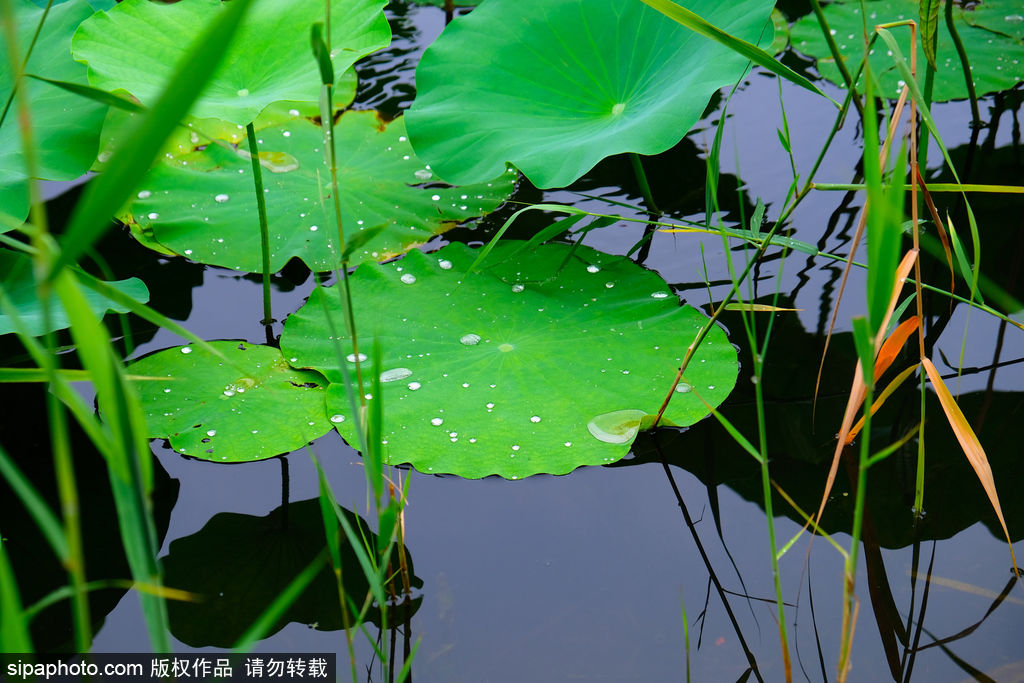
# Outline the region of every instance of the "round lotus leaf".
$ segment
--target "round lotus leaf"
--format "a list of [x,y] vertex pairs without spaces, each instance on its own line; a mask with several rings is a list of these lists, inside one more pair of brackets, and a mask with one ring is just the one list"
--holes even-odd
[[[625,258],[603,254],[587,247],[551,244],[513,254],[523,242],[499,242],[479,272],[468,272],[479,251],[454,243],[430,255],[411,250],[400,262],[361,265],[350,279],[358,334],[365,344],[374,339],[382,346],[383,441],[386,456],[392,464],[408,462],[426,473],[451,473],[471,478],[495,474],[514,479],[538,473],[564,474],[579,466],[610,463],[625,456],[637,431],[648,427],[670,388],[682,356],[707,318],[693,307],[681,306],[663,279]],[[334,342],[350,354],[348,337],[332,338],[345,327],[337,291],[317,288],[306,305],[287,319],[281,341],[285,355],[297,366],[315,368],[329,377],[328,411],[342,436],[352,445],[358,442]],[[718,405],[729,395],[737,375],[737,355],[721,328],[714,328],[698,351],[665,414],[665,424],[689,425],[708,415],[709,405]],[[350,355],[340,363],[353,370],[356,356]]]
[[[247,13],[219,67],[191,111],[194,117],[223,119],[242,125],[249,123],[272,101],[317,101],[321,87],[320,73],[310,45],[311,25],[324,20],[324,3],[280,0],[257,0]],[[103,89],[125,89],[146,105],[154,104],[184,55],[189,50],[202,27],[207,25],[225,9],[221,0],[183,0],[172,5],[144,0],[126,0],[108,12],[100,12],[84,23],[72,42],[75,58],[88,64],[90,83]],[[331,0],[332,59],[335,73],[342,73],[359,58],[389,44],[391,35],[381,0]]]
[[315,372],[292,369],[276,348],[229,341],[215,341],[210,344],[226,357],[221,358],[198,347],[186,346],[165,349],[131,364],[128,371],[133,375],[146,378],[134,382],[145,413],[148,437],[168,439],[174,451],[202,459],[217,462],[236,462],[266,459],[301,447],[331,430],[324,408],[324,378]]
[[[477,182],[498,175],[507,161],[513,163],[539,188],[567,186],[606,157],[623,152],[657,154],[675,145],[699,119],[714,91],[739,79],[748,63],[744,57],[685,28],[640,2],[609,3],[605,0],[521,0],[517,2],[488,2],[452,22],[423,56],[416,73],[418,97],[407,114],[410,135],[417,153],[435,168],[441,177],[453,183]],[[728,33],[751,42],[772,41],[771,0],[689,0],[682,4]]]
[[[27,78],[22,83],[23,92],[28,93],[32,130],[37,150],[38,177],[52,180],[71,180],[85,173],[95,161],[99,142],[99,134],[106,110],[105,106],[45,82]],[[78,26],[94,12],[86,0],[71,0],[51,8],[25,68],[26,72],[55,80],[86,84],[86,68],[72,59],[70,53],[71,38]],[[0,129],[0,210],[20,221],[27,216],[29,208],[27,174],[18,120],[19,102],[15,98]],[[25,0],[13,0],[12,5],[20,43],[18,47],[23,54],[45,12],[42,8]],[[13,74],[5,48],[0,64],[0,102],[6,102],[14,86]]]
[[[434,173],[415,156],[408,142],[401,117],[385,126],[373,111],[344,113],[334,128],[338,157],[343,224],[348,237],[365,230],[384,229],[352,254],[352,263],[394,257],[463,221],[493,211],[513,192],[516,174],[508,171],[492,182],[456,188],[431,181]],[[128,222],[161,245],[192,260],[252,272],[262,271],[259,224],[248,153],[212,144],[203,151],[177,159],[178,164],[157,164],[141,182],[141,189],[131,204]],[[337,266],[340,251],[334,222],[328,170],[324,164],[322,129],[304,118],[260,131],[260,156],[265,159],[263,177],[270,235],[271,271],[279,271],[291,257],[301,258],[314,271],[327,271]]]
[[[1008,89],[1024,79],[1024,44],[1010,37],[972,26],[963,18],[970,13],[955,10],[954,20],[970,61],[976,92],[980,95]],[[828,23],[849,71],[854,74],[863,55],[863,18],[858,1],[829,4],[824,10]],[[936,52],[937,66],[933,89],[933,102],[966,98],[968,93],[960,61],[944,20],[940,17]],[[815,17],[808,14],[795,23],[791,30],[790,43],[796,50],[817,60],[817,68],[822,77],[841,85],[843,81]],[[884,42],[876,39],[869,60],[877,82],[876,94],[893,99],[898,97],[903,85],[903,81]],[[879,24],[909,19],[918,20],[918,0],[872,0],[865,3],[869,28]],[[905,26],[889,29],[899,43],[901,53],[910,64],[910,32]],[[923,89],[926,69],[923,49],[918,48],[918,84]],[[863,76],[857,86],[863,89]]]

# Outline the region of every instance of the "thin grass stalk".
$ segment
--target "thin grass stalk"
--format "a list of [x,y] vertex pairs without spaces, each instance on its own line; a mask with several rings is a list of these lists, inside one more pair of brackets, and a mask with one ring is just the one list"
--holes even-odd
[[8,560],[5,542],[0,528],[0,652],[12,653],[17,652],[28,653],[34,651],[30,633],[28,627],[29,619],[22,608],[20,596],[13,570]]
[[[74,591],[72,610],[76,647],[83,652],[88,650],[92,640],[90,612],[85,588],[86,580],[78,494],[71,453],[69,432],[64,409],[54,392],[48,392],[47,401],[53,457],[68,553],[63,560]],[[5,40],[8,50],[7,58],[14,73],[11,99],[18,97],[18,121],[25,162],[30,205],[30,216],[35,228],[32,232],[32,245],[36,251],[33,257],[33,265],[37,278],[37,293],[42,305],[44,329],[49,329],[52,309],[51,288],[37,276],[46,272],[51,264],[46,211],[42,203],[35,178],[39,176],[28,94],[24,88],[23,68],[29,57],[20,60],[14,13],[10,0],[0,0],[0,12]],[[57,384],[57,363],[55,335],[48,331],[44,337],[46,351],[41,360],[50,386]],[[33,39],[33,45],[42,27],[41,22]]]
[[[819,0],[810,0],[812,9],[834,60],[835,64],[839,70],[849,94],[853,95],[856,91],[856,79],[850,75],[824,14]],[[862,120],[865,106],[855,94],[852,99]]]
[[[918,189],[923,183],[919,167],[917,129],[917,100],[911,99],[911,119],[909,127],[910,141],[912,232],[914,249],[920,251],[919,211]],[[925,372],[919,372],[919,409],[920,419],[918,430],[916,471],[915,476],[914,514],[915,520],[920,520],[924,512],[923,504],[925,461],[926,452],[924,431],[927,394]],[[920,259],[916,259],[914,264],[916,312],[918,323],[918,337],[919,357],[922,361],[925,357],[923,299]],[[916,26],[911,24],[911,71],[916,77]],[[930,102],[931,80],[934,70],[930,62],[927,67],[929,76],[926,83],[926,103]],[[923,142],[927,146],[927,128],[924,127],[925,135]],[[951,7],[951,2],[947,2],[947,7]],[[943,230],[939,222],[939,229]]]
[[643,167],[641,158],[639,154],[632,152],[629,156],[633,171],[649,211],[654,214],[659,215],[662,213],[658,208],[654,200],[647,176]]
[[[53,0],[48,0],[36,29],[30,41],[24,56],[20,61],[20,65],[16,72],[17,76],[16,80],[23,77],[25,69],[47,19],[53,4]],[[5,121],[15,96],[20,88],[13,86],[11,91],[0,114],[0,128]],[[15,57],[9,62],[12,67],[18,62],[17,57],[17,53],[14,42],[8,42],[9,46],[11,47]]]
[[268,326],[274,322],[271,309],[270,264],[270,242],[262,175],[258,146],[253,123],[249,122],[246,127],[256,198],[261,242],[262,270],[263,316],[261,324]]
[[[845,561],[843,587],[843,618],[841,630],[841,641],[838,665],[838,681],[846,681],[850,668],[849,658],[856,622],[856,597],[854,593],[858,554],[862,530],[867,483],[867,472],[871,455],[870,450],[870,441],[871,411],[866,411],[864,418],[864,435],[860,443],[853,521],[851,533],[850,550]],[[864,368],[865,386],[865,405],[873,404],[873,360],[874,353],[867,322],[862,317],[854,320],[855,338],[858,342],[858,355]]]
[[[764,367],[764,360],[771,334],[771,320],[766,331],[763,346],[758,346],[756,316],[741,309],[741,315],[753,359],[753,376],[757,421],[760,466],[762,481],[762,492],[767,522],[773,581],[776,593],[777,622],[786,680],[792,681],[792,666],[789,649],[784,605],[778,559],[777,543],[774,525],[774,517],[767,449],[767,438],[762,380]],[[708,158],[708,197],[710,201],[705,213],[710,216],[712,207],[718,214],[718,207],[716,181],[719,176],[719,142],[724,129],[725,113],[723,109],[711,154]],[[722,238],[728,266],[735,288],[739,287],[744,280],[735,280],[735,270],[726,237],[723,233]],[[754,301],[753,280],[747,280],[749,289],[747,300]],[[761,222],[758,211],[751,221]],[[777,277],[781,279],[782,271],[781,266]]]
[[348,272],[347,245],[345,237],[340,200],[340,186],[337,169],[337,156],[334,132],[334,102],[333,97],[334,73],[330,55],[330,17],[329,2],[325,2],[327,22],[327,31],[325,36],[319,23],[311,27],[311,42],[314,58],[318,61],[321,77],[321,87],[319,106],[323,136],[325,160],[329,168],[332,204],[339,245],[339,265],[335,272],[339,287],[339,298],[344,314],[346,327],[352,346],[355,361],[356,381],[360,407],[365,411],[366,403],[363,388],[362,368]]
[[[133,578],[141,583],[158,586],[162,583],[160,566],[157,560],[158,544],[152,516],[150,496],[153,486],[152,458],[145,435],[145,420],[140,403],[126,379],[120,359],[114,354],[106,328],[89,308],[78,284],[71,272],[65,271],[54,280],[54,285],[71,323],[71,332],[83,365],[89,372],[97,394],[97,399],[106,427],[108,472],[117,512],[122,542]],[[167,634],[167,609],[161,595],[150,592],[140,594],[140,600],[154,649],[159,652],[169,651],[170,643]]]
[[953,0],[947,0],[944,13],[946,25],[952,39],[959,58],[964,76],[972,113],[972,126],[976,128],[982,126],[978,101],[969,59],[953,18]]
[[344,583],[344,570],[340,557],[340,527],[334,516],[332,497],[329,491],[329,484],[323,471],[314,453],[310,450],[310,457],[317,470],[319,491],[319,502],[325,529],[326,540],[339,598],[339,607],[341,612],[353,683],[358,682],[351,618]]

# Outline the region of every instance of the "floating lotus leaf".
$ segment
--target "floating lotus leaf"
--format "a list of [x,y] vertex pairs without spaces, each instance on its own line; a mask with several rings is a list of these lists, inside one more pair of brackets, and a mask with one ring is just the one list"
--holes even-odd
[[1024,42],[1024,8],[1018,0],[985,0],[981,4],[974,6],[970,11],[964,12],[962,16],[965,21],[973,26],[1009,36],[1019,42]]
[[[324,525],[318,498],[287,504],[262,517],[228,512],[218,513],[198,532],[171,542],[168,556],[163,559],[166,584],[203,596],[198,602],[168,601],[168,613],[171,631],[175,637],[192,647],[233,647],[270,605],[319,554],[324,561],[321,570],[303,592],[268,631],[268,637],[293,622],[308,625],[320,631],[343,630],[345,621],[340,610],[337,579],[326,558]],[[369,591],[369,584],[350,545],[343,540],[341,544],[342,574],[346,596],[359,606]],[[347,510],[342,510],[352,526],[360,530],[371,547],[375,547],[377,537],[362,518]],[[400,609],[389,611],[389,625],[404,618]],[[375,606],[366,617],[368,621],[380,624],[379,611]],[[412,575],[412,585],[422,587],[422,580]],[[406,549],[406,560],[411,571],[411,557]]]
[[[958,31],[970,60],[976,91],[980,95],[1008,89],[1024,79],[1024,43],[1011,37],[970,25],[965,18],[973,14],[956,9],[954,15]],[[824,11],[837,44],[852,75],[863,55],[863,20],[858,2],[842,2],[829,4]],[[934,80],[933,101],[967,98],[968,94],[960,61],[944,20],[940,19],[938,30],[937,59],[938,70]],[[815,17],[808,14],[795,23],[791,30],[790,43],[796,50],[817,60],[817,68],[822,76],[838,84],[842,84],[842,78]],[[903,82],[884,43],[878,39],[874,45],[870,60],[873,72],[879,83],[875,93],[894,99],[898,96]],[[908,19],[918,19],[918,0],[871,0],[865,4],[869,28],[879,24]],[[910,59],[910,33],[906,27],[890,29],[898,41],[904,58]],[[925,62],[923,50],[918,48],[919,86],[924,86]]]
[[[609,3],[605,0],[522,0],[518,2],[490,2],[453,21],[424,54],[417,70],[417,98],[407,115],[410,135],[418,154],[451,183],[479,182],[500,173],[506,161],[514,164],[536,185],[544,188],[567,186],[605,157],[622,152],[661,153],[676,144],[698,120],[714,91],[739,79],[749,62],[738,54],[683,27],[640,2]],[[731,35],[753,42],[772,40],[771,0],[720,1],[691,0],[681,3]]]
[[[496,209],[512,192],[516,175],[510,171],[489,183],[455,188],[431,182],[434,173],[415,156],[407,140],[401,117],[385,126],[373,112],[348,112],[340,118],[334,129],[337,144],[343,221],[347,235],[381,226],[385,229],[353,254],[352,261],[381,260],[398,255],[461,222]],[[182,159],[188,166],[158,164],[140,184],[141,191],[131,205],[129,222],[166,248],[200,262],[253,272],[262,270],[257,211],[251,176],[251,160],[232,149],[211,144],[203,151]],[[321,129],[307,120],[297,119],[288,124],[261,130],[261,152],[274,172],[263,172],[271,240],[270,249],[271,271],[279,271],[291,257],[299,258],[315,271],[327,271],[337,266],[339,252],[327,171],[323,161]]]
[[166,378],[141,380],[134,382],[145,411],[148,435],[154,438],[167,438],[175,451],[198,458],[218,462],[235,462],[265,459],[299,448],[330,430],[331,424],[325,415],[323,379],[318,373],[291,369],[276,348],[229,341],[213,341],[212,345],[227,357],[226,361],[198,347],[186,346],[162,350],[130,365],[132,375]]
[[[164,158],[174,158],[194,152],[197,148],[206,146],[212,139],[219,139],[233,144],[247,146],[246,126],[217,119],[196,119],[188,116],[183,124],[170,135],[163,149]],[[319,116],[319,104],[315,102],[296,102],[276,101],[264,108],[252,123],[256,132],[270,126],[289,122],[299,117],[314,118]],[[101,146],[96,170],[101,170],[104,164],[141,115],[120,109],[111,109],[108,113],[102,129]],[[357,79],[354,69],[348,69],[339,76],[334,89],[335,111],[341,111],[350,105],[354,99],[357,87]]]
[[[106,110],[105,106],[44,82],[26,78],[22,86],[28,91],[32,131],[37,146],[38,177],[53,180],[71,180],[86,172],[96,158],[100,130]],[[86,0],[71,0],[52,7],[26,67],[25,72],[56,80],[86,84],[86,68],[72,59],[69,51],[71,38],[80,23],[94,12]],[[18,122],[18,100],[14,100],[0,129],[0,211],[22,221],[28,214],[29,204],[26,168]],[[43,9],[25,0],[13,0],[16,23],[16,32],[22,42],[17,46],[23,54],[44,13]],[[11,67],[6,54],[6,41],[2,41],[5,51],[0,61],[0,102],[6,102],[14,85]]]
[[[546,245],[508,257],[522,242],[500,242],[480,272],[467,273],[478,252],[461,244],[452,244],[431,255],[412,250],[399,262],[360,265],[351,279],[357,328],[363,341],[378,340],[383,348],[384,447],[391,464],[409,462],[422,472],[452,473],[471,478],[496,474],[513,479],[539,473],[563,474],[579,466],[609,463],[626,455],[636,431],[649,425],[670,387],[680,359],[707,318],[693,307],[681,306],[662,279],[625,258],[607,255],[584,246]],[[358,444],[324,307],[325,299],[336,330],[345,330],[338,295],[330,289],[317,289],[305,306],[287,319],[281,345],[293,365],[316,368],[334,382],[328,389],[328,412],[343,421],[336,426],[349,443]],[[732,390],[737,372],[736,353],[722,330],[715,328],[698,352],[665,415],[668,424],[689,425],[709,414],[699,395],[711,405],[720,404]]]
[[[273,101],[316,101],[320,92],[320,74],[310,46],[310,29],[313,23],[323,20],[323,3],[279,0],[258,0],[250,9],[221,64],[190,113],[197,118],[218,118],[246,125]],[[108,12],[100,12],[83,24],[72,44],[76,59],[88,63],[90,83],[100,88],[126,90],[148,106],[154,103],[196,37],[199,28],[208,24],[224,9],[221,0],[185,0],[170,5],[142,0],[127,0]],[[359,58],[390,43],[390,29],[382,10],[383,0],[331,0],[332,59],[336,73],[342,73]]]
[[[49,327],[44,325],[43,307],[37,295],[31,260],[24,254],[0,248],[0,288],[10,300],[19,317],[31,334],[37,336],[70,326],[70,320],[56,297],[50,312]],[[82,292],[91,309],[97,316],[101,317],[109,310],[125,314],[128,309],[83,286]],[[129,278],[108,284],[141,303],[149,302],[149,292],[145,284],[137,278]],[[13,320],[6,313],[0,312],[0,335],[16,331]]]

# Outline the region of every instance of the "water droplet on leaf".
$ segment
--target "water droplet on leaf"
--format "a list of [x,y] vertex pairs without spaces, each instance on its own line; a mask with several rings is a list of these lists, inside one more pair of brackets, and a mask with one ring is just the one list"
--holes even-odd
[[622,444],[632,441],[639,431],[641,419],[647,414],[640,410],[620,410],[596,416],[588,423],[587,428],[594,437],[605,443]]

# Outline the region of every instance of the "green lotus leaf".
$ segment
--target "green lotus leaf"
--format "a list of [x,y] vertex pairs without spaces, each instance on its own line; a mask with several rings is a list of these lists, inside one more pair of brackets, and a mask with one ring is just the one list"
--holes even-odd
[[[343,221],[347,235],[383,226],[383,230],[353,254],[352,261],[381,260],[398,255],[463,221],[495,209],[512,193],[516,176],[510,171],[489,183],[455,188],[430,182],[434,173],[415,156],[407,140],[402,117],[385,126],[373,111],[344,113],[333,130],[337,144]],[[253,272],[261,271],[260,235],[248,153],[211,144],[204,151],[176,160],[187,165],[158,164],[141,183],[141,190],[133,201],[128,222],[166,248],[200,262]],[[279,271],[292,256],[302,259],[312,270],[325,271],[337,266],[339,252],[326,166],[323,162],[322,129],[305,119],[294,119],[290,124],[262,129],[260,152],[273,172],[263,172],[271,239],[271,271]]]
[[331,424],[325,415],[323,377],[314,372],[291,369],[276,348],[229,341],[213,341],[211,345],[225,356],[226,361],[198,347],[186,346],[165,349],[131,364],[130,371],[135,376],[166,379],[141,379],[134,382],[145,412],[148,435],[153,438],[167,438],[175,451],[198,458],[218,462],[235,462],[265,459],[299,448],[329,431]]
[[[47,83],[26,78],[22,86],[28,94],[32,131],[37,149],[38,177],[52,180],[71,180],[85,173],[95,160],[99,141],[99,133],[106,110],[105,106]],[[71,58],[69,48],[72,35],[81,23],[94,12],[86,0],[72,0],[52,7],[26,66],[26,72],[54,80],[86,84],[86,68]],[[18,120],[18,99],[14,100],[0,129],[0,210],[22,221],[28,214],[29,204],[26,168]],[[25,0],[13,0],[16,32],[22,42],[18,47],[23,53],[43,14],[43,9]],[[0,102],[6,102],[14,85],[12,70],[6,52],[0,60]]]
[[[662,279],[631,261],[581,246],[550,244],[509,257],[523,242],[499,242],[481,272],[467,272],[479,251],[454,243],[430,255],[411,250],[400,262],[361,265],[350,280],[360,338],[379,341],[383,349],[382,388],[385,451],[392,464],[407,462],[426,473],[454,473],[471,479],[495,474],[514,479],[538,473],[564,474],[579,466],[609,463],[625,456],[638,429],[647,428],[673,382],[681,356],[707,318],[693,307],[681,306]],[[333,382],[328,388],[328,411],[347,442],[358,444],[331,331],[345,329],[338,296],[329,288],[315,290],[308,303],[287,319],[280,343],[293,365],[319,369]],[[665,415],[666,424],[689,425],[709,414],[706,404],[719,405],[731,392],[737,373],[736,353],[721,329],[715,328],[698,352]],[[324,315],[325,302],[334,328]]]
[[789,26],[786,16],[777,7],[771,11],[771,18],[774,30],[774,37],[770,45],[766,50],[769,54],[777,55],[785,50],[789,43]]
[[[320,91],[320,74],[310,46],[310,26],[323,19],[324,4],[313,2],[288,2],[284,0],[258,0],[250,10],[216,73],[190,114],[198,118],[216,118],[243,125],[252,121],[270,103],[276,101],[317,101]],[[144,104],[152,106],[199,31],[224,9],[221,0],[185,0],[170,5],[143,0],[127,0],[108,12],[100,12],[84,23],[72,42],[75,58],[88,64],[91,84],[109,90],[124,89]],[[382,10],[384,0],[331,0],[332,59],[336,74],[345,71],[359,58],[390,43],[390,29]]]
[[[262,517],[229,512],[215,514],[200,531],[171,542],[168,555],[163,559],[166,583],[203,597],[195,602],[168,601],[168,616],[173,636],[192,647],[232,648],[261,616],[271,601],[284,591],[306,567],[322,556],[321,569],[310,584],[269,629],[267,636],[276,633],[290,623],[306,624],[320,631],[343,630],[345,622],[340,609],[337,578],[326,559],[324,525],[318,499],[309,499],[279,507]],[[343,538],[340,548],[343,584],[346,595],[360,605],[370,589],[353,548]],[[348,510],[342,509],[350,524],[360,531],[370,546],[375,547],[377,537],[362,518]],[[365,619],[380,625],[379,609],[375,605]],[[412,574],[412,585],[422,587],[422,580]],[[401,612],[392,609],[388,616],[393,621]],[[411,568],[411,557],[406,548],[406,564]]]
[[969,11],[965,11],[962,16],[967,23],[991,31],[1009,36],[1020,42],[1024,42],[1024,8],[1018,0],[985,0],[980,4],[976,5]]
[[[956,9],[954,19],[970,61],[977,95],[981,95],[1008,89],[1024,79],[1024,42],[971,25],[964,18],[972,13]],[[855,71],[863,53],[863,18],[858,1],[829,4],[824,11],[833,35],[851,73]],[[944,20],[940,20],[938,30],[937,69],[933,89],[933,102],[965,98],[968,94],[959,58]],[[814,15],[807,15],[793,25],[790,37],[791,47],[817,60],[817,68],[822,76],[838,84],[842,84],[842,78]],[[899,95],[903,82],[884,43],[876,40],[869,59],[878,83],[876,94],[895,99]],[[869,26],[918,17],[918,0],[871,0],[865,4]],[[906,27],[891,29],[905,59],[910,60],[910,33]],[[919,84],[923,89],[925,74],[923,49],[918,48]]]
[[[18,316],[32,335],[39,336],[48,332],[70,327],[69,318],[56,298],[50,312],[49,326],[44,325],[43,307],[38,297],[31,259],[24,254],[0,248],[0,288],[10,300]],[[82,292],[91,310],[101,318],[108,310],[125,314],[128,309],[83,286]],[[133,278],[106,283],[141,303],[149,302],[149,292],[143,281]],[[5,313],[0,312],[0,335],[16,331],[13,319]]]
[[[163,150],[164,158],[170,159],[190,153],[216,139],[245,146],[247,137],[245,126],[216,119],[197,119],[189,116],[169,137]],[[101,170],[120,142],[137,122],[139,114],[113,108],[108,113],[102,129],[99,156],[93,170]],[[319,116],[319,104],[314,102],[289,101],[276,101],[264,108],[252,123],[256,132],[270,126],[289,122],[300,117],[313,119]],[[350,105],[354,99],[357,87],[357,79],[354,69],[348,69],[338,77],[334,90],[335,112],[341,111]]]
[[[418,154],[450,183],[478,182],[499,174],[507,161],[515,164],[538,188],[560,187],[570,184],[607,156],[623,152],[657,154],[675,145],[699,119],[714,91],[741,78],[748,60],[719,44],[690,31],[638,1],[609,3],[604,0],[523,0],[519,2],[490,2],[453,21],[423,56],[417,71],[417,98],[407,114],[409,133]],[[690,0],[683,4],[724,31],[751,42],[772,41],[771,0],[726,1]]]

